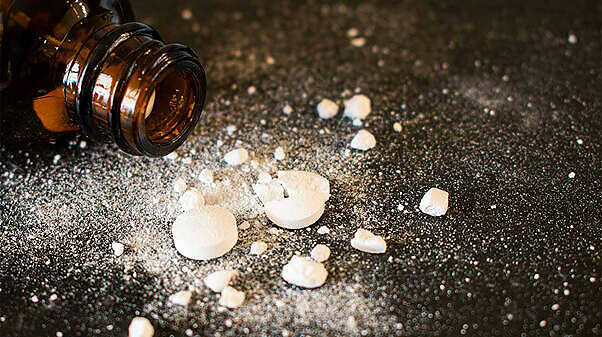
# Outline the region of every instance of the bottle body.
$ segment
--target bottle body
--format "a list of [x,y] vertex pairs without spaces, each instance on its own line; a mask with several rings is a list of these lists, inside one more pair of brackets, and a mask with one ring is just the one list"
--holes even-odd
[[125,0],[0,0],[0,115],[0,142],[18,145],[53,141],[66,135],[81,133],[97,141],[118,144],[123,150],[136,155],[159,156],[166,154],[181,144],[198,122],[205,98],[206,85],[204,72],[195,54],[189,49],[180,45],[166,45],[152,28],[135,22],[130,4]]

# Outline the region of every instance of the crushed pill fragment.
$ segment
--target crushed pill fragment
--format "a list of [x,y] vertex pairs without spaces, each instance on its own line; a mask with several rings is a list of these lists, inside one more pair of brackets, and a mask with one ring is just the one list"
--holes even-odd
[[128,328],[128,337],[152,337],[155,331],[151,323],[147,318],[143,317],[136,317],[132,319],[132,320]]
[[320,118],[325,119],[329,119],[334,117],[337,115],[339,107],[336,103],[328,99],[323,99],[317,106],[317,111]]
[[209,260],[224,255],[232,249],[238,240],[238,235],[235,218],[230,211],[224,208],[216,206],[203,206],[188,211],[178,216],[172,226],[172,233],[175,246],[179,253],[188,258],[198,260]]
[[187,188],[187,184],[185,180],[184,179],[180,177],[180,178],[175,179],[173,183],[173,190],[177,193],[179,194],[184,192]]
[[238,166],[246,162],[249,158],[249,154],[247,150],[242,148],[240,148],[231,151],[225,154],[223,158],[225,162],[231,166]]
[[281,147],[277,147],[274,152],[274,159],[278,161],[281,161],[285,159],[286,155],[286,154],[283,148]]
[[330,229],[326,226],[322,226],[318,228],[317,233],[322,235],[324,234],[328,234],[330,233]]
[[436,217],[445,215],[448,209],[448,201],[449,193],[445,191],[435,188],[431,188],[423,197],[420,202],[419,209],[424,213]]
[[312,250],[310,254],[310,255],[315,261],[319,262],[323,262],[327,260],[330,257],[331,251],[328,246],[327,246],[323,244],[317,244]]
[[355,47],[363,47],[366,43],[366,39],[362,37],[357,37],[359,38],[353,38],[351,41],[351,45]]
[[316,288],[322,286],[327,279],[328,273],[323,264],[304,257],[297,256],[293,256],[291,260],[282,268],[282,278],[287,282],[305,288]]
[[256,241],[251,244],[250,250],[250,254],[253,255],[260,255],[264,253],[267,250],[268,246],[265,242],[260,241]]
[[395,122],[393,125],[393,130],[396,132],[401,132],[402,130],[402,126],[399,122]]
[[354,137],[351,142],[350,146],[354,149],[360,150],[362,151],[366,151],[375,147],[376,145],[376,140],[374,136],[367,130],[363,129],[358,132]]
[[358,229],[355,234],[353,239],[351,241],[351,245],[352,247],[361,251],[369,253],[380,254],[385,253],[387,248],[386,243],[383,237],[374,235],[373,233],[367,230],[363,229]]
[[118,257],[122,255],[124,253],[125,247],[122,243],[117,242],[113,242],[111,245],[111,247],[113,251],[114,256]]
[[187,306],[190,304],[192,297],[192,292],[189,290],[183,290],[173,294],[168,298],[169,302],[175,305],[183,306]]
[[222,291],[220,297],[219,304],[225,307],[232,308],[237,308],[241,306],[244,302],[245,298],[245,292],[239,291],[234,288],[230,286],[225,286]]
[[214,176],[213,171],[212,171],[208,169],[203,169],[199,175],[199,177],[198,177],[200,181],[206,184],[212,184],[214,181]]
[[249,88],[248,86],[247,93],[250,95],[254,95],[256,92],[256,87],[252,86],[250,86]]
[[254,192],[264,205],[272,201],[284,199],[284,189],[278,180],[271,179],[267,181],[260,176],[257,183],[252,186]]
[[357,36],[359,34],[359,30],[356,28],[349,28],[346,33],[348,37],[352,38]]
[[229,284],[232,279],[238,275],[238,272],[234,270],[221,270],[210,274],[203,279],[204,284],[214,292],[221,292]]
[[205,202],[204,198],[200,191],[195,188],[191,188],[184,192],[180,198],[179,201],[181,207],[184,211],[188,211],[203,206]]
[[282,111],[285,115],[289,115],[293,112],[293,108],[288,104],[283,107]]
[[365,119],[371,112],[371,101],[367,96],[363,95],[355,95],[350,99],[345,101],[344,106],[345,104],[344,116],[345,116],[353,120],[360,119]]

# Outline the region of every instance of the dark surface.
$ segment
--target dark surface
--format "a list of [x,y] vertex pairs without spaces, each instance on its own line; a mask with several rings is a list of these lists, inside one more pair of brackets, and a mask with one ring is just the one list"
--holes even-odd
[[[164,316],[153,320],[158,336],[183,335],[187,328],[200,335],[248,335],[281,335],[284,328],[292,335],[369,335],[578,336],[593,336],[602,334],[601,245],[602,15],[602,2],[594,1],[381,1],[362,3],[243,1],[142,1],[133,2],[138,15],[156,27],[167,41],[181,41],[195,48],[207,67],[211,96],[206,110],[209,115],[191,143],[200,152],[193,159],[222,165],[211,144],[219,137],[229,147],[237,138],[262,153],[260,135],[265,132],[290,149],[288,167],[309,167],[330,177],[334,192],[321,223],[337,231],[328,242],[334,257],[326,264],[331,276],[324,288],[313,293],[288,286],[279,278],[280,267],[297,249],[306,255],[316,241],[308,231],[294,232],[264,264],[248,262],[245,252],[234,252],[239,268],[254,267],[238,286],[247,292],[247,309],[222,313],[215,310],[215,299],[202,289],[199,305],[192,306],[187,318],[172,322],[170,309],[156,305],[146,310],[144,304],[169,295],[167,277],[148,273],[134,263],[136,282],[124,281],[125,270],[114,262],[94,266],[95,261],[111,260],[110,242],[127,231],[132,220],[169,230],[169,220],[153,220],[153,213],[139,205],[130,193],[144,191],[144,180],[168,190],[171,174],[185,172],[176,165],[114,154],[113,148],[93,146],[84,151],[73,145],[47,153],[4,153],[0,209],[0,336],[94,335],[124,335],[133,315]],[[377,147],[329,170],[328,161],[321,162],[315,153],[330,150],[333,158],[345,149],[355,130],[347,120],[319,121],[314,108],[322,97],[340,99],[341,92],[357,88],[373,100],[373,112],[367,121],[378,142]],[[279,310],[252,294],[294,296],[330,296],[336,301],[365,300],[356,310],[357,328],[336,329],[327,322],[347,319],[345,308],[334,305],[332,315],[298,317],[294,308]],[[385,256],[358,254],[347,242],[360,225],[387,237],[389,248]],[[423,193],[434,185],[450,191],[450,210],[444,218],[432,218],[414,210]],[[71,217],[51,223],[34,213],[35,208],[71,207]],[[355,26],[368,41],[362,49],[351,46],[346,31]],[[359,285],[356,295],[340,296],[335,284]],[[225,136],[222,128],[232,123],[240,127],[235,140]],[[287,101],[296,111],[286,119],[280,111]],[[52,230],[28,240],[30,233],[46,226]],[[265,321],[247,319],[254,313],[270,313]],[[188,7],[194,18],[185,22],[179,13]],[[318,129],[327,127],[333,135],[319,139]],[[404,127],[402,133],[394,133],[391,125],[398,120]],[[51,163],[56,152],[64,157],[58,166]],[[56,303],[47,299],[55,291],[63,298]],[[257,95],[247,96],[246,87],[257,86]],[[338,177],[356,176],[357,186]],[[396,210],[399,203],[405,203],[408,214]],[[264,61],[269,54],[277,61],[273,66]],[[577,36],[577,43],[568,43],[569,33]],[[211,263],[188,263],[201,269]],[[22,167],[16,171],[6,158]],[[234,321],[231,327],[224,325],[225,318]]]

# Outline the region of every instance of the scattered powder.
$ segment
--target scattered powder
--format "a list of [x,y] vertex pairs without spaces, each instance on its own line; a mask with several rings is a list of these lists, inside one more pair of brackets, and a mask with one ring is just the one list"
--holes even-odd
[[339,107],[336,103],[328,99],[323,99],[317,106],[317,111],[320,118],[325,119],[329,119],[334,117],[337,115]]
[[237,290],[231,286],[227,286],[223,288],[220,296],[219,303],[221,305],[230,308],[237,308],[241,306],[244,302],[245,298],[245,293]]
[[147,318],[143,317],[134,317],[131,322],[128,329],[128,337],[152,337],[154,334],[154,329],[151,323]]
[[431,188],[423,197],[420,202],[419,209],[424,213],[436,217],[445,215],[448,209],[448,201],[449,193],[445,191],[435,188]]
[[225,254],[233,248],[238,239],[238,235],[235,218],[230,211],[224,208],[216,206],[203,206],[186,212],[178,216],[172,226],[172,233],[175,246],[179,253],[188,258],[198,260],[207,260],[219,257]]
[[330,257],[331,251],[328,246],[327,246],[323,244],[317,244],[312,250],[310,255],[315,261],[319,262],[323,262],[327,260]]
[[385,253],[386,249],[386,243],[383,237],[374,235],[373,233],[367,230],[363,229],[358,229],[355,234],[353,239],[351,241],[351,245],[352,247],[361,251],[369,253],[380,254]]
[[367,130],[363,129],[358,132],[354,137],[351,142],[351,147],[358,150],[366,151],[375,147],[376,145],[376,140],[374,136]]
[[225,154],[223,159],[228,164],[232,166],[238,166],[246,162],[249,158],[249,154],[247,150],[242,148],[240,148],[231,151]]
[[260,255],[264,253],[267,250],[268,246],[265,242],[260,241],[256,241],[251,244],[250,250],[250,254],[253,255]]
[[111,247],[113,251],[114,256],[118,257],[122,255],[124,253],[125,247],[122,243],[117,242],[113,242],[111,245]]
[[232,279],[238,275],[238,272],[234,270],[220,270],[222,271],[217,271],[210,274],[203,279],[204,284],[214,292],[221,292],[229,284]]
[[349,118],[353,120],[360,119],[365,119],[371,112],[371,101],[367,96],[363,95],[355,95],[350,99],[345,101],[345,106],[344,115]]
[[282,268],[282,278],[287,282],[305,288],[316,288],[322,286],[327,279],[328,273],[323,264],[304,257],[297,256],[293,256],[291,260]]

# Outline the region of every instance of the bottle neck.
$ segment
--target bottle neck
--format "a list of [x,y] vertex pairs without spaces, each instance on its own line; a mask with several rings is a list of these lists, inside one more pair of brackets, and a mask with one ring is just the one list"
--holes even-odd
[[206,80],[204,70],[194,52],[185,46],[174,44],[166,45],[152,28],[140,23],[128,23],[121,25],[107,25],[93,32],[67,67],[63,80],[67,109],[71,118],[78,123],[86,136],[97,141],[116,144],[128,153],[153,157],[166,155],[181,145],[193,130],[200,118],[206,95]]

